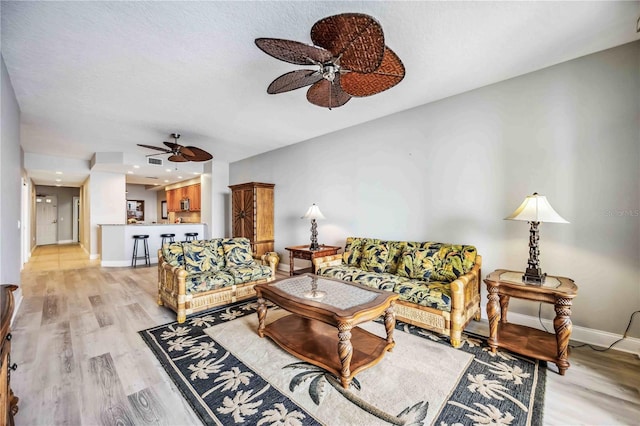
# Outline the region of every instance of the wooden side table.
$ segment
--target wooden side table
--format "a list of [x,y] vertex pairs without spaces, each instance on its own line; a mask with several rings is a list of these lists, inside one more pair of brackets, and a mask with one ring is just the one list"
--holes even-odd
[[[308,245],[301,245],[297,246],[286,247],[285,249],[289,251],[290,263],[289,261],[290,269],[290,276],[310,272],[315,274],[315,268],[313,264],[313,258],[334,255],[342,248],[339,246],[320,245],[319,250],[310,250]],[[296,271],[294,271],[294,258],[309,260],[311,261],[311,267]]]
[[[488,293],[487,314],[489,319],[490,335],[488,343],[493,353],[500,347],[536,359],[553,362],[557,365],[560,375],[564,375],[570,365],[568,361],[568,343],[571,335],[572,325],[570,318],[572,301],[577,294],[578,289],[572,279],[547,275],[544,285],[527,284],[522,281],[522,272],[511,271],[500,269],[491,273],[484,281],[487,287]],[[510,297],[554,304],[556,316],[553,322],[555,334],[521,325],[507,323],[507,313]]]

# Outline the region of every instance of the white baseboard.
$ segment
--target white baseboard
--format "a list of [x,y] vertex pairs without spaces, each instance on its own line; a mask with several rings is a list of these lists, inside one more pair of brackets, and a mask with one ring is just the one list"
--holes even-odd
[[75,241],[71,240],[60,240],[56,243],[59,244],[71,244],[76,243]]
[[[578,326],[574,324],[572,326],[571,340],[592,345],[597,347],[606,348],[614,342],[624,337],[619,334]],[[538,317],[511,312],[508,312],[508,321],[512,323],[519,324],[542,330]],[[627,337],[615,345],[612,349],[630,353],[637,354],[640,358],[640,339],[631,337]],[[545,328],[552,333],[553,330],[553,320],[542,319]],[[482,305],[482,315],[483,319],[488,318],[485,308],[487,307]]]
[[18,289],[13,293],[14,299],[14,305],[15,303],[14,309],[11,320],[10,321],[10,325],[12,326],[19,310],[22,302],[24,298],[23,299],[21,288],[21,286],[18,286]]

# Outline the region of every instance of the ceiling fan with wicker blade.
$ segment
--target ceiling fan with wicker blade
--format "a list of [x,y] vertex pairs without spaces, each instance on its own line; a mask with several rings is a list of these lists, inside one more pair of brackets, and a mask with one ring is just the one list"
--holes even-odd
[[398,56],[385,45],[382,27],[374,18],[368,15],[356,13],[345,13],[324,18],[315,23],[310,31],[314,46],[295,41],[271,38],[259,38],[255,40],[256,45],[266,53],[277,59],[298,65],[316,66],[316,69],[305,69],[289,72],[275,79],[268,87],[267,92],[271,94],[282,93],[308,86],[307,99],[313,104],[331,109],[343,105],[353,97],[362,97],[376,94],[395,86],[404,78],[405,68]]
[[136,144],[139,146],[150,149],[161,151],[161,153],[147,155],[147,157],[165,154],[172,154],[168,157],[168,161],[177,162],[190,162],[188,161],[201,162],[210,160],[214,157],[207,152],[199,148],[192,146],[183,146],[178,144],[177,142],[181,135],[177,133],[172,133],[171,136],[174,140],[174,142],[169,142],[165,141],[163,142],[168,148],[154,146],[142,144]]

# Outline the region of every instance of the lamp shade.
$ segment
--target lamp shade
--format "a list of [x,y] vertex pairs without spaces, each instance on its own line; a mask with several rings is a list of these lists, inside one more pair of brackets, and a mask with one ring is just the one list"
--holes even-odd
[[305,214],[302,218],[303,219],[325,219],[325,218],[319,209],[319,207],[314,203],[309,208]]
[[512,214],[505,218],[505,220],[515,220],[533,222],[570,223],[560,216],[550,205],[545,196],[534,193],[533,195],[527,196],[523,202]]

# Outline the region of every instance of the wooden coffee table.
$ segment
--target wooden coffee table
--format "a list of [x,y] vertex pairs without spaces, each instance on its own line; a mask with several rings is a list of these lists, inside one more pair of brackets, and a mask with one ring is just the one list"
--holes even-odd
[[[398,296],[394,293],[370,288],[359,284],[321,277],[311,274],[305,274],[268,283],[258,284],[254,287],[258,296],[258,333],[260,337],[268,336],[281,347],[292,355],[322,368],[336,375],[344,388],[348,388],[351,381],[357,373],[378,363],[383,358],[385,351],[391,351],[394,346],[393,331],[395,326],[394,303]],[[362,323],[375,319],[384,314],[386,340],[356,326]],[[265,326],[267,309],[265,299],[292,313]]]

